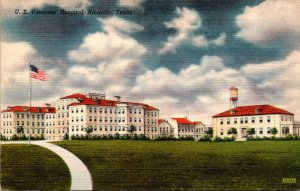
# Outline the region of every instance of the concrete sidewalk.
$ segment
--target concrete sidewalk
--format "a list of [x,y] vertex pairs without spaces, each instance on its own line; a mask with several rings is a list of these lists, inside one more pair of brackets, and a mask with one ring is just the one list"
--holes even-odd
[[[37,145],[48,149],[52,151],[61,157],[67,165],[70,171],[71,175],[71,190],[92,190],[92,181],[91,176],[87,168],[81,160],[76,156],[67,150],[63,148],[53,144],[49,143],[46,141],[31,141],[31,144]],[[28,144],[28,141],[1,141],[1,144]]]

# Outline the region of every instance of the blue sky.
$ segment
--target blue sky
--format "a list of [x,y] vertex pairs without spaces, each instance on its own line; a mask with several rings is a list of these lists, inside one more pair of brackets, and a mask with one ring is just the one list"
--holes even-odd
[[[300,28],[299,24],[300,14],[298,13],[299,3],[295,1],[229,0],[203,1],[148,1],[144,0],[92,1],[74,1],[61,0],[55,1],[33,0],[29,3],[14,1],[2,3],[3,15],[1,22],[1,64],[4,71],[2,81],[4,82],[2,98],[3,105],[14,104],[27,104],[29,95],[20,93],[20,88],[26,92],[28,85],[26,70],[29,61],[47,72],[49,80],[46,84],[34,82],[33,92],[35,104],[52,101],[71,92],[97,91],[104,92],[109,96],[120,95],[126,99],[146,102],[160,108],[162,116],[184,116],[188,109],[193,119],[202,119],[209,124],[209,116],[228,109],[228,89],[232,84],[240,88],[240,105],[265,103],[284,108],[299,115],[298,107],[300,103],[296,95],[300,90],[299,84],[291,82],[299,78],[299,59]],[[86,14],[89,9],[98,10],[111,10],[114,15],[39,15],[15,15],[15,9],[38,9],[43,11],[50,10],[84,10]],[[133,15],[116,15],[116,10],[131,10]],[[18,79],[11,79],[10,72],[18,72]]]

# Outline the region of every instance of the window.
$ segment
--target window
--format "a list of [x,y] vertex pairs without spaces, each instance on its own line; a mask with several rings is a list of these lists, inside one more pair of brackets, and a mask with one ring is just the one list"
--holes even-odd
[[223,119],[220,119],[220,124],[223,125]]
[[89,116],[89,121],[92,122],[92,116]]
[[92,108],[89,108],[89,112],[92,113]]
[[252,123],[255,123],[255,117],[252,117],[251,120]]
[[227,118],[227,123],[229,126],[230,122],[230,118]]
[[259,134],[263,134],[263,128],[259,128]]
[[240,118],[240,123],[243,124],[244,122],[244,118]]
[[237,118],[234,118],[234,124],[237,124]]
[[271,134],[271,127],[268,127],[267,130],[267,134]]
[[267,116],[267,122],[270,122],[271,120],[270,116]]
[[97,108],[95,106],[94,111],[95,114],[97,112]]
[[248,117],[245,117],[245,123],[248,123]]
[[220,135],[223,135],[224,133],[222,128],[220,131]]
[[97,116],[94,116],[94,122],[98,121],[97,120]]
[[125,114],[125,109],[122,109],[122,114]]
[[263,117],[259,117],[259,122],[262,123],[263,121]]

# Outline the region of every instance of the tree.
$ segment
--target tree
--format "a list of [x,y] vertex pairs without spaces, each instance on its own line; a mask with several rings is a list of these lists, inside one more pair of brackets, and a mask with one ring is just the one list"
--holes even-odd
[[19,135],[19,139],[20,141],[21,134],[25,133],[24,132],[24,128],[22,126],[18,126],[16,129],[16,131]]
[[130,126],[127,131],[130,132],[132,138],[132,136],[133,132],[136,131],[136,127],[134,125],[130,125]]
[[255,129],[253,128],[247,128],[246,132],[247,130],[247,135],[249,136],[253,136],[251,135],[255,134]]
[[213,128],[209,127],[207,131],[204,132],[211,137],[212,137],[213,133]]
[[90,138],[90,135],[93,131],[93,127],[91,126],[87,126],[89,127],[85,128],[85,132],[86,132],[89,138]]
[[272,133],[274,137],[278,132],[277,128],[275,127],[273,128],[271,128],[271,135]]
[[228,134],[231,134],[236,135],[237,133],[237,129],[235,128],[231,128],[228,130]]

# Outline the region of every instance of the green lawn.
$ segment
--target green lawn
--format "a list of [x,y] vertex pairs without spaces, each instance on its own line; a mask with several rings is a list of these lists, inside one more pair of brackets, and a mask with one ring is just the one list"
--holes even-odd
[[[187,190],[218,189],[295,189],[300,188],[300,141],[283,141],[279,142],[268,141],[246,142],[214,143],[205,143],[189,141],[168,141],[164,142],[146,141],[65,141],[56,143],[77,155],[88,166],[93,178],[93,185],[96,190],[173,190],[183,189]],[[282,182],[282,178],[297,178],[297,183],[288,184]]]
[[69,170],[67,166],[60,157],[51,151],[41,147],[32,145],[31,146],[23,144],[25,145],[1,145],[1,185],[2,189],[17,190],[67,190],[70,188],[71,178]]

